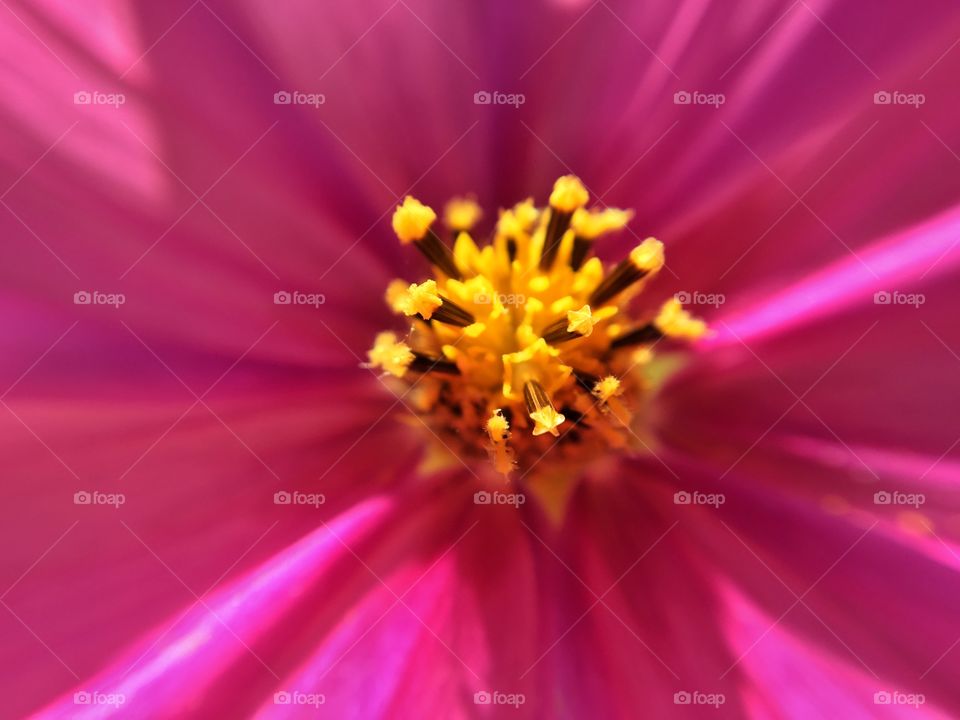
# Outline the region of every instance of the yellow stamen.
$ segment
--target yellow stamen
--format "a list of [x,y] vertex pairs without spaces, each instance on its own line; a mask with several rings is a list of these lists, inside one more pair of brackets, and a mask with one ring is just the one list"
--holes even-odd
[[506,445],[510,437],[509,424],[500,408],[496,408],[486,423],[486,430],[491,442],[491,454],[496,472],[507,476],[514,468],[514,451]]
[[702,319],[696,318],[683,308],[681,303],[677,298],[672,298],[663,305],[654,322],[658,329],[665,335],[669,337],[691,340],[697,340],[707,332],[707,325]]
[[579,310],[572,310],[567,312],[567,331],[571,333],[576,333],[584,337],[590,336],[597,321],[592,315],[590,305],[585,305]]
[[539,215],[539,211],[535,208],[532,199],[516,204],[512,209],[502,211],[498,223],[498,232],[506,237],[517,238],[530,232]]
[[615,396],[622,394],[623,390],[620,382],[616,377],[609,375],[597,382],[593,390],[593,394],[600,400],[604,402]]
[[[656,342],[665,336],[689,340],[703,335],[707,326],[673,301],[662,306],[652,320],[640,325],[627,315],[628,302],[664,264],[663,244],[649,237],[612,268],[589,254],[596,237],[622,229],[633,216],[628,210],[585,210],[590,194],[577,178],[567,175],[556,182],[546,205],[538,207],[531,198],[500,212],[492,243],[485,243],[470,233],[482,214],[474,199],[456,198],[445,206],[444,221],[450,232],[443,241],[433,227],[437,214],[412,197],[406,197],[393,215],[393,227],[402,243],[412,243],[431,262],[433,277],[416,282],[392,281],[385,291],[386,302],[405,322],[410,334],[404,343],[393,333],[380,333],[368,355],[369,365],[410,383],[415,407],[443,446],[463,457],[488,455],[496,471],[506,476],[514,469],[553,467],[560,474],[618,448],[642,452],[644,433],[638,419],[652,416],[642,406],[664,376]],[[557,453],[553,462],[543,453]]]
[[444,223],[450,229],[456,232],[469,232],[482,216],[482,210],[476,200],[469,198],[454,198],[444,207]]
[[572,213],[579,208],[585,205],[589,199],[589,194],[578,177],[571,175],[559,177],[555,183],[549,199],[550,206],[563,213]]
[[575,211],[571,222],[571,226],[576,236],[589,240],[593,240],[604,234],[623,229],[633,217],[633,211],[608,208],[598,212],[592,212],[581,208]]
[[401,312],[400,308],[404,297],[408,290],[409,284],[402,280],[396,279],[389,282],[385,294],[385,299],[389,307],[396,312]]
[[422,283],[409,285],[405,292],[397,297],[396,307],[407,316],[419,315],[428,321],[432,316],[435,310],[442,306],[443,301],[437,291],[437,284],[435,280],[429,280]]
[[405,244],[418,240],[424,237],[437,217],[435,212],[429,207],[424,205],[411,196],[405,196],[402,205],[398,206],[392,217],[392,226],[398,238]]
[[375,339],[374,346],[368,351],[369,367],[375,368],[379,367],[389,374],[399,378],[404,377],[415,356],[409,347],[405,343],[398,341],[396,335],[391,332],[381,332]]
[[541,385],[536,380],[530,380],[524,386],[524,395],[529,417],[534,421],[535,426],[532,432],[533,436],[549,433],[555,436],[559,436],[558,426],[565,421],[565,416],[557,412],[554,406]]
[[601,305],[616,297],[634,283],[659,271],[664,263],[664,252],[662,243],[654,238],[648,238],[630,252],[628,258],[620,262],[601,282],[591,295],[589,299],[592,305]]
[[659,271],[663,266],[665,261],[664,248],[662,242],[654,238],[648,238],[631,251],[629,257],[631,263],[639,270],[650,273]]

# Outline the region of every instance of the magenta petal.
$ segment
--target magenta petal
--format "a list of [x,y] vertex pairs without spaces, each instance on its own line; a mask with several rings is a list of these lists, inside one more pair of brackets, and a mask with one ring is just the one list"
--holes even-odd
[[[264,662],[250,646],[265,642],[283,626],[283,622],[308,590],[321,577],[326,576],[333,587],[345,589],[357,581],[357,563],[343,563],[348,552],[343,543],[358,543],[383,519],[390,507],[385,500],[373,500],[356,508],[330,524],[329,528],[319,528],[263,565],[214,593],[201,604],[177,619],[172,629],[162,627],[105,673],[87,682],[79,691],[123,694],[126,713],[139,711],[156,716],[176,716],[200,705],[234,704],[208,696],[226,670],[252,657],[254,662]],[[67,717],[108,715],[113,709],[107,706],[79,707],[70,694],[42,712],[40,717]]]
[[756,297],[746,309],[722,317],[722,322],[716,325],[716,336],[706,347],[735,344],[744,341],[752,341],[770,334],[787,332],[796,325],[822,320],[826,316],[841,312],[851,305],[873,303],[875,292],[886,293],[912,291],[929,276],[931,281],[956,266],[960,258],[960,254],[954,252],[960,227],[960,208],[954,208],[933,219],[877,242],[853,255],[848,255],[791,287],[771,295]]

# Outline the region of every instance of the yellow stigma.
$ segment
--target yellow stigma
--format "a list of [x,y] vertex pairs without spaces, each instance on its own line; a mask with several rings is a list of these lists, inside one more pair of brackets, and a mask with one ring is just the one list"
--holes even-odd
[[633,212],[611,208],[600,211],[590,211],[584,208],[580,208],[575,211],[570,224],[576,236],[586,239],[592,240],[602,235],[625,228],[633,216]]
[[437,284],[435,280],[428,280],[420,284],[410,284],[406,290],[396,296],[395,302],[392,307],[408,316],[421,315],[424,319],[429,320],[437,308],[441,307],[443,301],[437,291]]
[[429,207],[424,205],[411,196],[406,196],[401,205],[397,207],[392,218],[392,226],[397,236],[404,244],[418,240],[424,237],[436,218],[436,213]]
[[532,434],[536,436],[549,433],[555,436],[559,436],[559,432],[557,428],[565,421],[564,415],[560,414],[551,406],[547,406],[536,411],[530,413],[530,417],[534,420],[535,424]]
[[588,337],[592,332],[593,328],[597,321],[592,315],[590,305],[584,305],[580,310],[572,310],[567,312],[567,331],[578,334],[584,337]]
[[495,444],[503,444],[509,437],[509,424],[503,414],[501,409],[497,408],[486,422],[486,429],[491,441]]
[[579,179],[573,175],[561,176],[555,183],[549,199],[550,206],[561,212],[570,213],[585,205],[589,199],[588,192]]
[[654,238],[647,238],[638,246],[633,249],[629,255],[630,262],[639,269],[650,272],[658,271],[663,267],[665,260],[663,244]]
[[448,228],[456,232],[469,232],[482,216],[482,210],[478,203],[472,198],[455,198],[448,202],[444,209],[444,222]]
[[506,477],[514,468],[514,451],[506,444],[510,437],[509,424],[501,409],[497,407],[486,422],[486,431],[490,440],[490,456],[493,461],[495,470]]
[[531,198],[515,205],[512,209],[502,211],[498,223],[498,232],[504,236],[514,238],[520,237],[530,232],[539,217],[540,212],[535,206]]
[[386,372],[396,377],[403,378],[414,358],[414,354],[406,344],[398,341],[396,335],[391,332],[382,332],[376,336],[373,348],[368,351],[369,366],[375,368],[381,368]]
[[682,306],[681,302],[677,298],[672,298],[663,304],[654,322],[660,331],[666,336],[690,340],[697,340],[707,332],[707,324],[701,319],[692,317]]
[[401,241],[414,244],[432,268],[432,277],[416,282],[393,280],[384,293],[388,305],[406,322],[407,338],[381,332],[368,354],[371,366],[410,383],[415,407],[441,448],[462,458],[487,457],[498,474],[525,476],[528,471],[568,473],[615,450],[642,452],[644,445],[634,425],[650,414],[641,411],[664,372],[655,373],[661,339],[695,339],[707,331],[704,322],[691,316],[675,300],[664,304],[653,318],[639,323],[627,315],[627,304],[664,265],[664,245],[648,237],[619,263],[607,266],[591,254],[596,237],[624,228],[634,214],[626,210],[586,208],[590,194],[576,176],[565,176],[556,181],[547,203],[539,206],[530,198],[500,212],[491,243],[483,243],[470,233],[482,214],[474,199],[454,198],[444,208],[444,223],[451,232],[442,237],[431,229],[437,215],[430,208],[408,196],[393,215],[393,227]]
[[409,283],[399,279],[391,281],[388,285],[384,296],[388,306],[392,308],[396,312],[401,312],[400,307],[403,298],[408,291]]
[[599,399],[604,402],[622,393],[620,381],[616,377],[609,375],[597,382],[593,389],[593,394]]

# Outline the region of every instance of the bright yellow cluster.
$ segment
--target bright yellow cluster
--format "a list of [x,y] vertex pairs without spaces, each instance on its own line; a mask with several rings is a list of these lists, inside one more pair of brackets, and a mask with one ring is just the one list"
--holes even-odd
[[435,278],[419,283],[392,281],[386,291],[387,304],[400,316],[412,321],[404,341],[392,333],[380,333],[369,354],[369,365],[408,383],[407,391],[445,445],[467,455],[484,448],[501,474],[538,463],[545,453],[556,453],[563,461],[588,458],[609,448],[631,445],[633,410],[646,389],[631,368],[652,358],[652,347],[665,338],[693,340],[707,332],[703,321],[691,317],[675,299],[667,302],[645,322],[635,323],[623,313],[628,301],[664,266],[663,244],[651,237],[639,243],[622,262],[608,268],[591,253],[594,239],[625,228],[633,213],[615,209],[587,209],[589,193],[577,177],[567,175],[557,180],[546,208],[537,208],[530,199],[500,212],[491,242],[480,247],[469,233],[483,215],[473,199],[455,199],[444,209],[445,232],[435,229],[436,213],[410,196],[394,211],[393,227],[401,242],[415,245],[433,266]]

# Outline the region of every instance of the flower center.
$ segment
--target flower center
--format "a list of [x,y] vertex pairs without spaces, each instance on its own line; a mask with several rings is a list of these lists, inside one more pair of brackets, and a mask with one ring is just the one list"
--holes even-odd
[[565,176],[556,180],[547,208],[539,208],[529,199],[501,212],[491,242],[481,247],[469,233],[482,215],[473,199],[455,199],[446,206],[444,222],[452,238],[452,249],[435,231],[436,212],[408,195],[393,214],[393,227],[402,244],[414,244],[433,266],[435,277],[420,283],[390,282],[385,297],[393,311],[412,320],[404,340],[392,332],[379,333],[369,354],[369,364],[402,381],[400,390],[446,448],[462,456],[488,455],[499,474],[524,473],[545,458],[564,463],[589,461],[613,449],[634,446],[634,415],[651,389],[641,369],[653,360],[653,348],[662,338],[697,339],[707,330],[704,321],[691,317],[676,299],[668,300],[653,317],[637,323],[625,314],[626,305],[664,265],[663,245],[651,237],[639,243],[623,261],[608,269],[590,252],[597,237],[625,228],[633,213],[617,209],[587,210],[588,193],[577,177]]

